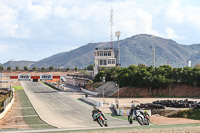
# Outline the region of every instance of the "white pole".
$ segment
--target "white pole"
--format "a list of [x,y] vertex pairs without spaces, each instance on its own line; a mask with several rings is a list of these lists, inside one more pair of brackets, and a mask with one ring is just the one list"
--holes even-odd
[[155,48],[153,48],[153,66],[155,69]]
[[120,66],[120,62],[119,64],[120,61],[119,52],[119,35],[118,37],[118,66]]
[[119,83],[118,85],[118,109],[119,107]]

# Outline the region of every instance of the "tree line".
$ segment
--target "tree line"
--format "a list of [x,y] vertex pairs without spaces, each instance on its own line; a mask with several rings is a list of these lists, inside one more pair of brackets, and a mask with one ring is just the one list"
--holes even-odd
[[159,89],[169,87],[174,84],[179,84],[190,85],[200,87],[200,67],[191,67],[177,68],[173,68],[169,65],[165,65],[158,67],[153,68],[152,66],[146,66],[142,64],[137,66],[136,65],[132,65],[126,68],[122,68],[116,67],[109,69],[104,69],[96,75],[94,81],[101,81],[103,76],[105,76],[106,81],[114,81],[118,83],[120,87],[130,86],[133,87],[146,87],[154,89]]
[[[44,72],[45,71],[67,71],[71,70],[69,67],[65,68],[56,68],[53,66],[48,67],[50,68],[41,67],[43,68],[38,68],[35,66],[31,68],[27,67],[29,66],[24,66],[23,69],[20,70],[28,71],[30,70],[35,71],[40,70]],[[13,69],[11,66],[8,66],[6,69],[2,64],[1,66],[0,64],[0,71],[5,71],[3,70],[7,69],[9,71],[16,70],[17,71],[21,69],[19,68],[21,67],[17,66]],[[89,65],[85,68],[83,69],[85,70],[93,70],[93,65]],[[74,71],[78,71],[78,67],[74,67]]]

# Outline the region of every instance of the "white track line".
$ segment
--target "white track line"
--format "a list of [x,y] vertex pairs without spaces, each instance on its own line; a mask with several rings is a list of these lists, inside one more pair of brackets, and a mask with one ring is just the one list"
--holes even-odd
[[11,116],[11,118],[24,117],[35,117],[39,115],[27,115],[25,116]]
[[8,125],[11,126],[32,126],[45,125],[49,125],[47,124],[32,124],[30,125]]
[[34,107],[32,107],[14,107],[11,109],[30,109]]

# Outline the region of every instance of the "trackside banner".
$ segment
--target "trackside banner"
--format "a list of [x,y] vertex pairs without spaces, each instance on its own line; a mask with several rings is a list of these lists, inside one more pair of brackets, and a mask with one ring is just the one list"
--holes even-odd
[[18,80],[31,80],[31,75],[29,74],[19,74],[18,76]]
[[53,79],[53,75],[51,74],[43,74],[41,75],[40,76],[40,80],[52,80]]

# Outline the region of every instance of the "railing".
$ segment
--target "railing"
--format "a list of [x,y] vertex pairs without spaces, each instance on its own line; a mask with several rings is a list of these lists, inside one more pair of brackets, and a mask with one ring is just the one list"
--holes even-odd
[[12,90],[8,93],[10,93],[10,96],[6,98],[3,102],[2,107],[3,107],[1,111],[0,109],[0,112],[3,112],[6,108],[7,106],[11,101],[13,97],[14,89],[13,87]]

